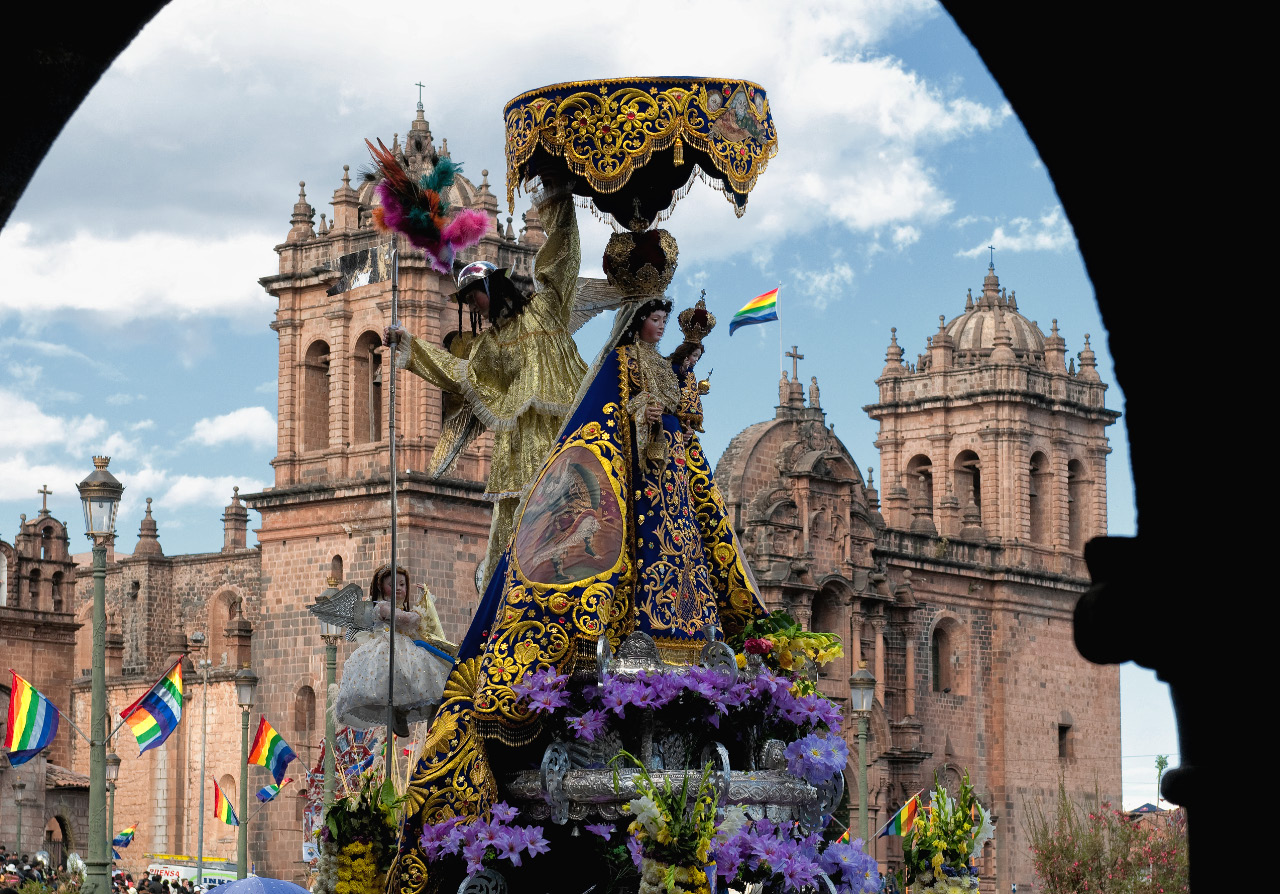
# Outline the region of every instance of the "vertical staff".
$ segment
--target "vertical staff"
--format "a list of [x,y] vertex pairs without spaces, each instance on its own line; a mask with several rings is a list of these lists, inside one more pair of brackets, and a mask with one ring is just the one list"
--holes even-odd
[[[395,712],[394,701],[396,614],[398,608],[395,597],[399,582],[397,558],[397,468],[396,445],[396,365],[393,352],[392,360],[390,364],[388,422],[390,454],[390,555],[391,577],[393,581],[389,615],[389,663],[387,704],[386,759],[384,780],[391,780],[393,771]],[[398,240],[396,234],[391,235],[391,324],[394,329],[398,324]]]

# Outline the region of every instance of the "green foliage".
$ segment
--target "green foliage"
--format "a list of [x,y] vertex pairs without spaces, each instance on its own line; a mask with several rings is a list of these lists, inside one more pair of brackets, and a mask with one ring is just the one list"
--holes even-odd
[[398,811],[404,800],[396,796],[392,780],[378,786],[372,774],[362,776],[360,788],[347,797],[336,801],[324,814],[324,821],[331,838],[342,846],[357,842],[372,844],[375,864],[384,871],[391,863],[393,844],[398,834]]
[[904,859],[907,883],[928,885],[946,874],[945,866],[956,873],[967,874],[972,860],[992,833],[992,825],[988,813],[976,799],[967,771],[962,779],[958,794],[954,799],[935,777],[935,789],[928,809],[921,809],[909,832],[903,836]]
[[1033,864],[1045,894],[1127,894],[1147,891],[1156,894],[1189,891],[1189,869],[1185,823],[1176,816],[1165,814],[1136,819],[1114,808],[1097,793],[1087,807],[1068,798],[1064,779],[1060,777],[1058,797],[1051,817],[1040,803],[1031,807],[1025,825],[1033,855]]

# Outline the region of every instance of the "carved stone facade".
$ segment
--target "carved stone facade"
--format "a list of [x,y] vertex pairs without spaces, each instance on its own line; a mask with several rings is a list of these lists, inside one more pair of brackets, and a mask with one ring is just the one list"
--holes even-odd
[[[1065,343],[1056,330],[1048,337],[1017,311],[1016,297],[1005,297],[989,269],[982,298],[941,328],[915,366],[903,365],[895,333],[880,385],[881,401],[865,409],[882,424],[877,444],[891,493],[882,512],[877,491],[827,424],[812,378],[806,406],[794,348],[792,375],[783,374],[774,418],[748,427],[731,441],[715,470],[768,606],[786,609],[807,627],[841,634],[846,654],[826,667],[820,690],[847,705],[850,675],[863,659],[877,681],[868,728],[869,803],[873,833],[913,794],[939,778],[952,787],[965,770],[997,818],[996,838],[977,859],[984,890],[1003,891],[1034,882],[1022,824],[1029,802],[1054,798],[1060,772],[1072,793],[1118,798],[1120,791],[1119,671],[1087,663],[1074,649],[1070,613],[1087,584],[1081,552],[1084,539],[1105,533],[1105,427],[1119,415],[1103,407],[1103,392],[1086,340],[1079,371],[1064,364]],[[888,869],[900,865],[900,838],[880,838],[873,843],[876,856]],[[844,730],[854,757],[848,770],[851,804],[856,806],[857,724],[851,719]]]

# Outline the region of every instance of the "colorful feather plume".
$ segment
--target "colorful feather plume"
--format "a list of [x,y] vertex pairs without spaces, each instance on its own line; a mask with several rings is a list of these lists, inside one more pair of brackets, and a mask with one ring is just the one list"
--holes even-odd
[[451,215],[444,194],[462,168],[448,157],[439,159],[432,171],[415,182],[400,164],[394,153],[379,140],[377,147],[365,140],[375,164],[374,177],[381,175],[376,190],[381,204],[372,214],[377,229],[403,234],[411,244],[425,252],[435,270],[450,275],[456,253],[477,244],[490,227],[488,215],[484,211],[464,209]]

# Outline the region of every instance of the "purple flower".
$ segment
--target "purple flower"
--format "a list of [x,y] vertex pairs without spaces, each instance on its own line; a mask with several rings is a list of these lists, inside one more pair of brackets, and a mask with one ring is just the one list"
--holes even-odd
[[811,734],[789,744],[783,753],[788,759],[788,770],[793,775],[799,776],[812,785],[820,785],[842,770],[848,759],[848,748],[843,739],[833,735],[824,738],[815,734]]
[[489,846],[489,841],[474,840],[463,847],[463,855],[467,862],[467,871],[469,875],[481,871],[485,854]]
[[524,844],[524,836],[513,828],[505,828],[500,831],[495,839],[494,844],[499,859],[508,859],[514,866],[519,867],[522,863],[520,854]]
[[587,711],[580,717],[575,717],[568,720],[569,727],[573,730],[577,737],[591,743],[595,738],[605,727],[607,716],[604,712],[592,709]]
[[800,854],[789,854],[776,869],[794,889],[801,890],[815,882],[819,870],[817,864]]
[[491,816],[496,823],[508,824],[516,818],[518,811],[504,802],[499,802],[490,809]]
[[637,870],[641,869],[643,855],[642,848],[638,840],[633,836],[627,840],[627,847],[634,865]]
[[773,869],[779,863],[785,854],[783,842],[774,835],[756,837],[751,846],[751,854]]
[[542,836],[543,828],[540,826],[525,827],[525,848],[529,855],[532,857],[549,851],[549,842]]
[[457,817],[452,817],[440,823],[432,825],[425,825],[420,839],[420,844],[429,862],[437,859],[442,853],[453,852],[457,849],[446,850],[448,836],[461,818]]
[[539,690],[530,693],[528,697],[530,708],[534,711],[540,713],[551,713],[558,709],[566,706],[569,700],[567,694],[561,691],[553,690]]
[[584,827],[587,831],[599,836],[607,841],[615,830],[614,824],[591,824]]

